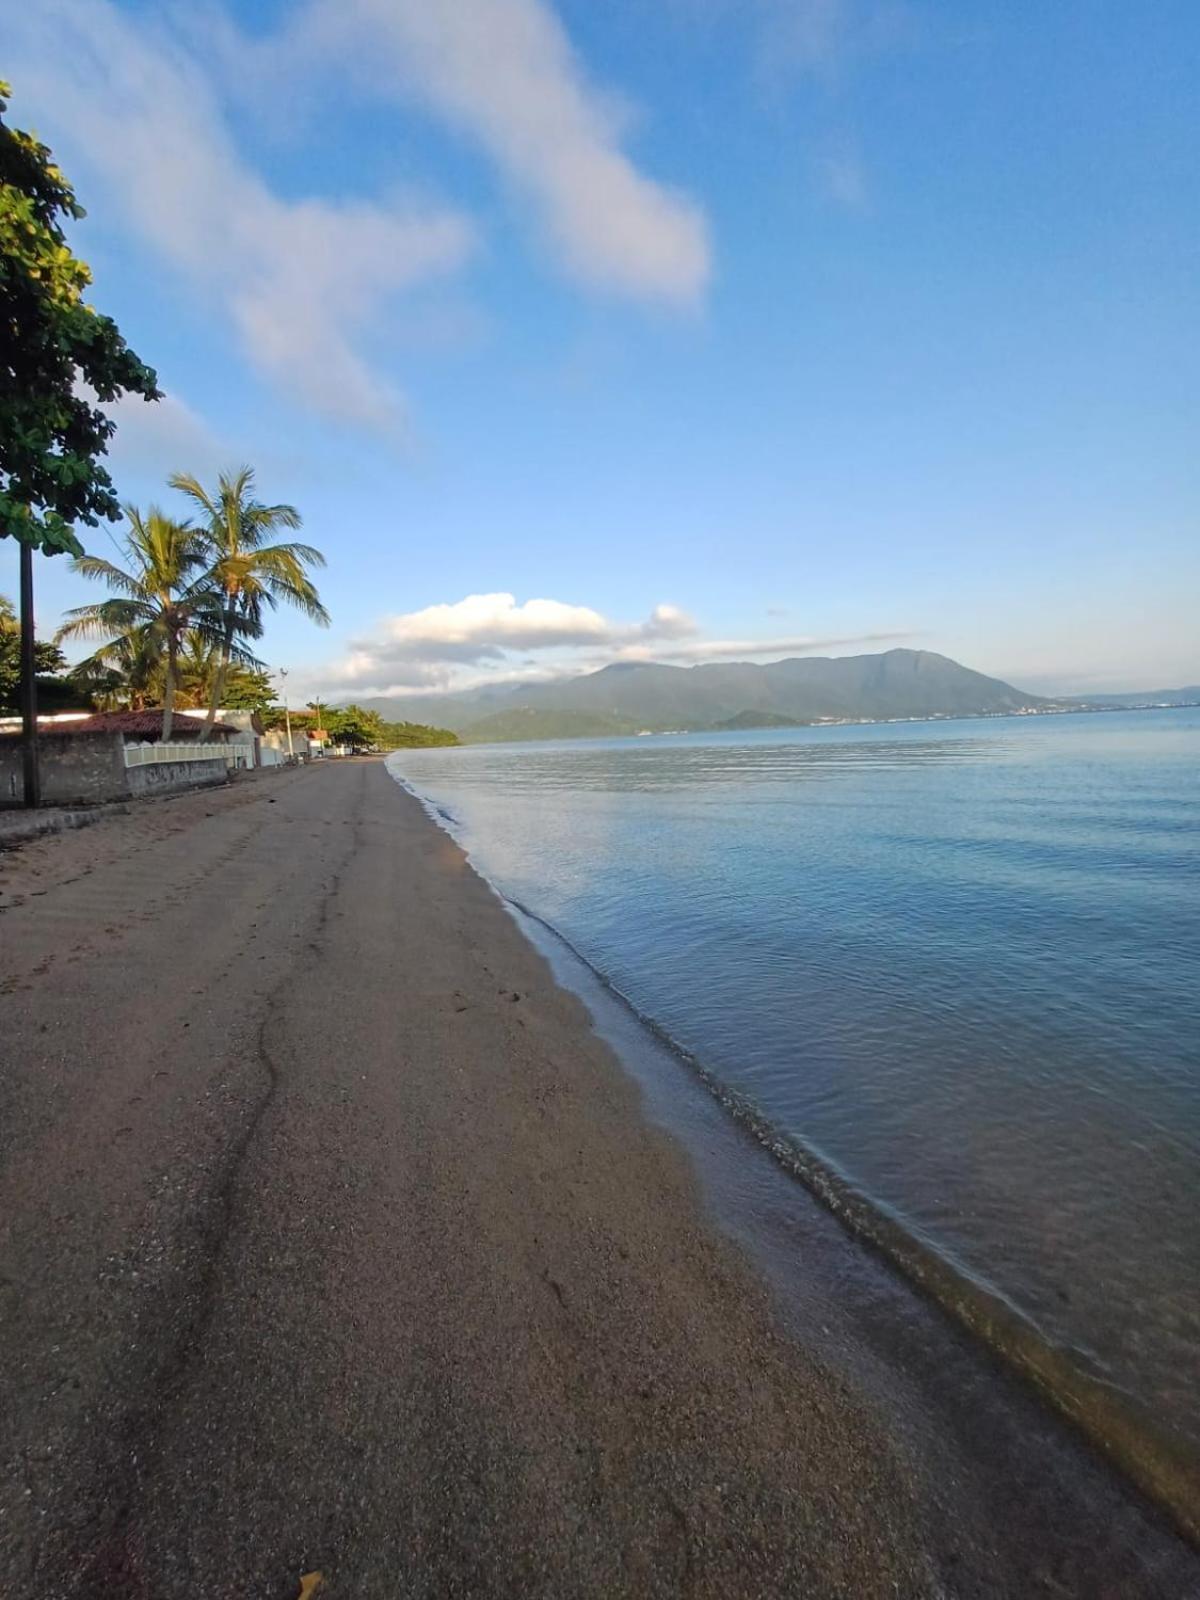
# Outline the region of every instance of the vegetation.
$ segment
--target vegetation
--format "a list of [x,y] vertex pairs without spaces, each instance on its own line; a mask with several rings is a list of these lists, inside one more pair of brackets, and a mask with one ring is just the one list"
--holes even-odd
[[324,713],[330,743],[357,750],[379,748],[383,738],[383,723],[378,713],[368,711],[357,705],[353,704],[347,707],[328,710]]
[[223,630],[216,670],[212,676],[208,713],[202,738],[210,735],[219,707],[225,702],[226,681],[235,657],[238,634],[261,635],[264,607],[275,608],[281,601],[297,608],[320,626],[327,626],[330,619],[308,574],[308,568],[325,566],[323,554],[312,546],[298,542],[268,543],[279,529],[299,529],[302,520],[294,505],[266,505],[253,497],[254,472],[245,466],[232,474],[220,474],[215,492],[207,491],[192,474],[175,473],[170,485],[190,498],[202,517],[209,562],[207,582],[222,595]]
[[[235,661],[227,670],[224,693],[221,698],[222,709],[257,712],[261,715],[274,701],[275,687],[268,672],[264,669],[244,666]],[[211,705],[212,690],[206,686],[196,700],[196,705]]]
[[71,570],[109,586],[110,598],[72,611],[55,641],[101,638],[100,647],[69,674],[74,692],[102,709],[163,707],[163,739],[170,737],[175,708],[207,710],[202,737],[208,737],[221,706],[261,712],[271,705],[275,694],[269,675],[247,643],[262,635],[264,612],[283,601],[297,606],[323,626],[329,618],[307,573],[325,560],[316,548],[302,543],[264,543],[274,528],[299,526],[299,513],[291,505],[267,506],[253,498],[253,470],[220,476],[216,492],[210,496],[191,475],[178,474],[170,481],[205,512],[200,523],[172,518],[156,507],[145,513],[127,506],[126,567],[86,554],[74,559]]
[[[206,536],[189,523],[174,520],[153,506],[145,515],[132,506],[127,508],[128,526],[124,546],[128,565],[124,569],[105,559],[81,554],[71,564],[78,574],[106,584],[112,592],[108,599],[71,610],[56,640],[103,637],[89,664],[118,671],[130,686],[131,694],[145,702],[161,682],[162,740],[170,738],[181,659],[186,649],[218,648],[254,668],[260,664],[246,649],[228,639],[226,598],[213,579]],[[236,627],[241,636],[254,636],[262,627],[253,617],[240,613]]]
[[630,735],[639,731],[639,724],[632,720],[599,713],[551,709],[521,708],[493,714],[471,723],[463,732],[463,741],[469,743],[487,743]]
[[790,727],[798,725],[795,717],[766,710],[745,710],[718,722],[715,726],[718,731],[733,731]]
[[0,537],[13,537],[21,544],[20,695],[28,736],[25,757],[25,804],[36,805],[40,797],[36,750],[37,664],[33,609],[33,552],[82,554],[73,526],[117,519],[120,510],[111,479],[100,461],[116,426],[100,406],[129,393],[159,399],[155,373],[128,348],[115,323],[84,301],[92,274],[67,245],[62,222],[85,214],[48,148],[30,134],[5,123],[9,86],[0,81]]
[[383,731],[380,747],[388,750],[406,748],[457,746],[462,742],[456,733],[440,727],[410,722],[386,722],[382,723]]
[[[177,665],[176,706],[183,709],[207,709],[211,704],[214,682],[223,665],[224,647],[191,630],[185,637]],[[248,664],[253,659],[246,653],[224,668],[225,682],[220,706],[232,710],[260,711],[273,702],[275,690],[269,675],[264,668]]]
[[[52,643],[37,641],[35,645],[35,664],[38,699],[44,710],[90,709],[91,699],[88,692],[67,676],[67,662],[61,651]],[[20,630],[12,602],[0,595],[0,714],[12,714],[19,709]]]
[[155,374],[129,350],[113,321],[95,311],[82,297],[92,279],[87,265],[71,255],[60,220],[85,215],[49,150],[30,134],[10,127],[3,120],[10,88],[0,82],[0,373],[0,533],[47,552],[83,553],[71,525],[118,519],[120,511],[110,477],[99,461],[116,427],[97,402],[111,402],[126,392],[159,399]]
[[[459,744],[458,736],[447,729],[411,722],[388,722],[376,711],[353,704],[343,708],[330,707],[314,700],[307,711],[292,711],[290,717],[293,734],[298,741],[323,729],[331,744],[357,749],[388,750],[419,747],[450,746]],[[270,731],[285,727],[286,717],[283,707],[276,705],[263,713],[263,725]]]

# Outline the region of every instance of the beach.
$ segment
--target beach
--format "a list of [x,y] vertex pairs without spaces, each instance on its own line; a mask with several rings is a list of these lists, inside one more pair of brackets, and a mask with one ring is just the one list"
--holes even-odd
[[732,1237],[689,1150],[648,1114],[637,1084],[462,852],[375,761],[345,761],[246,780],[226,789],[141,805],[88,828],[0,854],[0,1295],[3,1347],[0,1591],[9,1600],[61,1597],[294,1596],[302,1573],[322,1572],[321,1596],[548,1595],[1060,1596],[1177,1598],[1200,1592],[1200,1561],[1162,1516],[797,1188],[785,1262],[771,1267]]

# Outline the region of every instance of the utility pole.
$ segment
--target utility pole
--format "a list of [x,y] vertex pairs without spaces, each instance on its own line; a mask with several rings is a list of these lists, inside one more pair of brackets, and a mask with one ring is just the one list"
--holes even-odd
[[286,686],[286,681],[288,674],[287,669],[279,669],[279,675],[282,681],[286,728],[288,745],[289,759],[294,759],[291,723]]
[[20,551],[20,707],[22,719],[24,804],[28,809],[40,806],[41,794],[37,720],[37,705],[32,546],[19,539]]

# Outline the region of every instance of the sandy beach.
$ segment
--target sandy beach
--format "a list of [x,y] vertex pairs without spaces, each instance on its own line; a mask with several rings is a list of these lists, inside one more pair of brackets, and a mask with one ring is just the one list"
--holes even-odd
[[649,1116],[639,1087],[490,889],[376,761],[259,775],[223,790],[138,806],[91,827],[0,854],[0,1344],[0,1592],[5,1599],[289,1600],[304,1573],[322,1572],[321,1600],[458,1595],[920,1597],[1184,1597],[1200,1593],[1200,1560],[1160,1517],[1055,1419],[797,1190],[787,1221],[787,1260],[771,1269],[733,1239],[689,1150]]

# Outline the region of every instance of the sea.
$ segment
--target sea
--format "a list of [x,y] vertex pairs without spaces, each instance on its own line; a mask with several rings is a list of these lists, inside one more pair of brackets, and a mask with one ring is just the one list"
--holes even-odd
[[501,894],[556,932],[806,1184],[895,1262],[1081,1414],[1095,1403],[1098,1429],[1190,1462],[1200,1453],[1200,710],[1186,709],[918,722],[404,751],[389,762]]

